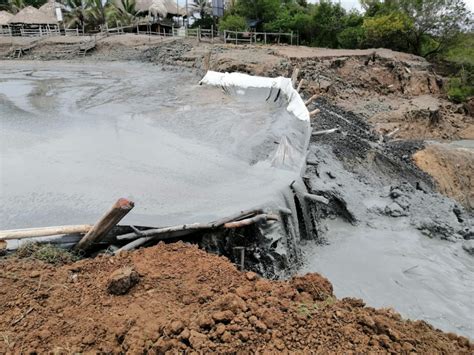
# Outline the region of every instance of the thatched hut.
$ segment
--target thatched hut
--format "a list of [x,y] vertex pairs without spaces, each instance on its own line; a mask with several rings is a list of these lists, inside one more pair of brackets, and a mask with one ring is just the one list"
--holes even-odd
[[0,35],[5,34],[10,34],[10,31],[9,27],[8,22],[14,15],[6,11],[0,11]]
[[[140,32],[148,32],[148,31],[166,34],[171,33],[174,23],[173,18],[182,18],[186,17],[186,12],[184,8],[177,5],[176,0],[136,0],[135,5],[135,9],[142,15],[149,15],[145,18],[141,18],[135,25],[136,30]],[[123,9],[123,4],[121,0],[115,0],[116,6],[117,6]]]
[[59,24],[54,13],[46,11],[42,11],[31,6],[29,6],[24,8],[11,18],[8,23],[12,30],[13,35],[33,36],[47,34],[53,31],[58,31],[59,27]]

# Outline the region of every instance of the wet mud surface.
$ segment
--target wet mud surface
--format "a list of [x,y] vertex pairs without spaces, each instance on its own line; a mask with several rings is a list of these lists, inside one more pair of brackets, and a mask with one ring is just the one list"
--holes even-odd
[[119,196],[134,200],[136,207],[122,223],[155,226],[208,221],[263,204],[278,206],[284,203],[281,191],[300,174],[297,168],[271,166],[271,162],[284,132],[291,131],[294,119],[286,110],[283,100],[264,101],[268,92],[236,93],[230,94],[219,88],[198,86],[200,77],[190,72],[164,71],[155,66],[137,63],[77,64],[26,62],[22,63],[4,62],[0,71],[1,161],[0,228],[6,229],[68,224],[93,223]]
[[408,318],[423,319],[442,329],[474,337],[473,323],[474,259],[465,246],[472,242],[473,221],[471,213],[453,200],[436,193],[431,177],[419,170],[411,158],[411,154],[424,146],[422,142],[406,141],[381,141],[371,133],[370,128],[355,115],[337,108],[322,100],[314,104],[322,110],[313,126],[314,131],[340,126],[341,132],[312,138],[305,181],[310,192],[323,196],[329,200],[329,205],[319,204],[313,208],[314,224],[313,240],[302,246],[305,260],[302,272],[320,272],[332,281],[336,295],[340,297],[351,295],[362,298],[370,305],[378,307],[392,306]]

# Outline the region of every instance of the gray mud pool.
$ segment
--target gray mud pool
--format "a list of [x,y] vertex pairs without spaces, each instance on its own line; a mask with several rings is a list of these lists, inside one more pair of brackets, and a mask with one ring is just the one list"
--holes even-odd
[[200,77],[189,72],[164,71],[155,66],[136,63],[112,63],[0,62],[0,229],[36,227],[52,225],[93,223],[120,196],[135,201],[135,209],[124,219],[123,224],[158,226],[197,222],[205,222],[262,204],[277,205],[284,203],[282,192],[299,173],[299,168],[275,167],[272,162],[283,132],[291,131],[296,119],[287,111],[284,100],[264,100],[269,92],[254,89],[231,94],[219,88],[199,85]]

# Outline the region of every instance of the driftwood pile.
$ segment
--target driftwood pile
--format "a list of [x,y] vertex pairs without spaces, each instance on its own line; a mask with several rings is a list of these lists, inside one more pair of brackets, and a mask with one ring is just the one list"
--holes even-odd
[[93,225],[73,225],[0,231],[0,251],[14,250],[26,242],[50,243],[66,249],[71,249],[78,253],[86,254],[100,246],[100,249],[108,248],[111,252],[116,253],[128,250],[132,250],[145,244],[192,234],[201,231],[208,231],[220,229],[227,229],[240,228],[262,222],[279,220],[278,215],[264,213],[262,209],[255,209],[239,212],[233,215],[208,223],[197,223],[157,228],[129,226],[120,226],[116,225],[134,208],[134,202],[121,198]]

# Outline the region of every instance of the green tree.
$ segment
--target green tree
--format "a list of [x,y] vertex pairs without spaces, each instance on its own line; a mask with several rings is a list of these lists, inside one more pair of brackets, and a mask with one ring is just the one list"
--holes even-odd
[[319,4],[315,5],[312,20],[312,24],[314,33],[313,38],[313,44],[320,47],[338,48],[339,46],[338,36],[344,29],[344,19],[346,15],[346,12],[340,3],[333,3],[329,0],[321,0]]
[[222,31],[226,30],[233,31],[243,31],[247,30],[248,27],[245,18],[241,16],[235,15],[226,15],[220,20],[219,25],[219,30]]
[[386,15],[377,15],[377,16],[364,19],[362,27],[365,33],[365,45],[368,47],[381,47],[404,51],[409,51],[410,47],[409,39],[412,31],[413,31],[413,24],[410,18],[406,14],[398,12],[392,12]]
[[[438,52],[448,45],[451,40],[460,32],[468,28],[472,28],[472,14],[467,9],[463,0],[400,0],[401,9],[413,22],[410,38],[410,43],[415,54],[428,56]],[[433,37],[437,40],[438,44],[435,48],[426,53],[423,53],[423,42],[427,36]]]
[[239,15],[243,17],[248,19],[259,20],[265,23],[270,22],[277,18],[277,14],[279,13],[281,6],[280,0],[238,0],[236,6],[236,10]]

